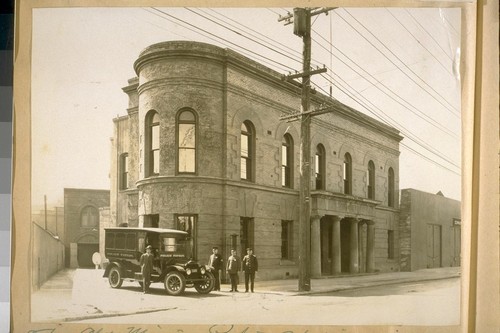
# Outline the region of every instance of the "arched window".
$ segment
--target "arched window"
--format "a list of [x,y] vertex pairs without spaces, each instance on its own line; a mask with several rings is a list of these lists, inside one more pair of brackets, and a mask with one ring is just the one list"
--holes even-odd
[[241,161],[240,178],[246,180],[253,181],[254,179],[253,161],[255,152],[254,141],[255,143],[255,135],[252,123],[246,120],[241,126],[241,144],[240,155]]
[[322,144],[318,144],[316,148],[315,161],[314,165],[315,171],[315,181],[316,189],[319,190],[324,190],[325,188],[325,149],[323,145]]
[[394,198],[395,200],[395,176],[392,167],[390,167],[388,173],[388,206],[390,207],[394,207],[395,205]]
[[97,227],[99,224],[99,214],[98,209],[92,206],[87,206],[82,209],[81,214],[81,226],[84,227]]
[[147,177],[150,176],[159,175],[160,145],[160,123],[159,114],[154,111],[150,111],[146,117],[146,145],[145,149],[146,153],[146,169],[145,167]]
[[370,160],[368,164],[367,177],[367,190],[368,198],[371,199],[375,199],[375,167],[374,162]]
[[293,188],[293,140],[290,134],[286,133],[288,134],[283,135],[281,161],[282,159],[282,186],[284,187]]
[[347,194],[352,195],[352,159],[349,153],[344,154],[343,172],[344,190],[344,194]]
[[177,131],[178,135],[177,139],[178,155],[178,173],[196,173],[196,117],[194,113],[188,110],[183,110],[178,116]]

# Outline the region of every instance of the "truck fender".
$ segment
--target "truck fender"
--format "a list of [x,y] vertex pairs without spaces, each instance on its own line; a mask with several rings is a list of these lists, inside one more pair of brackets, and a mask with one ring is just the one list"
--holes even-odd
[[166,275],[172,271],[178,271],[184,273],[185,271],[185,270],[182,266],[176,265],[171,265],[161,274],[160,279],[161,280],[163,280],[166,276]]
[[103,277],[108,277],[109,275],[109,271],[114,267],[118,267],[119,270],[120,268],[120,271],[123,271],[122,266],[120,263],[116,262],[110,262],[110,263],[106,268]]

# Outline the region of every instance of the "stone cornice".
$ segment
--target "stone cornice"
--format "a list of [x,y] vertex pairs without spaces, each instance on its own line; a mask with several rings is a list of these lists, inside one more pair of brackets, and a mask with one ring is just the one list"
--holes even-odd
[[158,184],[208,184],[253,189],[276,193],[286,194],[295,196],[299,196],[299,191],[294,189],[280,188],[256,184],[251,182],[230,180],[217,177],[188,176],[156,176],[151,178],[142,179],[136,182],[137,189],[140,190],[144,186]]
[[206,88],[214,89],[219,91],[223,89],[223,83],[216,81],[207,79],[188,77],[175,77],[171,78],[166,78],[151,80],[141,85],[137,88],[139,95],[146,91],[153,88],[169,86],[179,86],[183,85],[188,86],[196,86]]

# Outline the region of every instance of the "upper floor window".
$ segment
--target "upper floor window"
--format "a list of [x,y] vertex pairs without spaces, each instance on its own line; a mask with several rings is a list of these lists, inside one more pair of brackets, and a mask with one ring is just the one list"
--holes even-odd
[[250,122],[246,121],[241,125],[241,143],[240,156],[241,160],[240,162],[241,166],[240,173],[240,177],[241,179],[253,181],[253,169],[254,149],[255,135],[254,131],[253,126]]
[[121,190],[127,189],[129,187],[128,180],[128,155],[129,154],[125,153],[120,156],[120,162],[119,160],[120,168],[120,175],[119,186]]
[[392,167],[390,167],[388,173],[388,206],[390,207],[394,207],[395,205],[394,201],[395,197],[395,176]]
[[188,110],[183,110],[178,117],[178,126],[177,130],[178,134],[177,140],[178,148],[178,172],[183,173],[194,173],[196,170],[196,118],[194,113]]
[[368,164],[367,177],[367,182],[368,198],[371,199],[375,199],[375,167],[374,162],[370,160]]
[[349,153],[344,154],[343,172],[344,190],[344,194],[348,194],[351,195],[352,193],[352,159]]
[[292,188],[293,186],[293,140],[290,134],[288,133],[284,135],[282,143],[282,154],[281,158],[282,162],[282,186],[285,187]]
[[97,227],[99,224],[99,214],[98,209],[92,206],[87,206],[82,209],[81,214],[81,226],[84,227]]
[[315,183],[316,189],[319,190],[325,189],[325,150],[323,145],[322,144],[318,144],[316,148],[315,161],[314,165]]
[[160,123],[159,114],[154,111],[150,111],[146,117],[146,158],[146,166],[147,176],[159,175],[160,146]]

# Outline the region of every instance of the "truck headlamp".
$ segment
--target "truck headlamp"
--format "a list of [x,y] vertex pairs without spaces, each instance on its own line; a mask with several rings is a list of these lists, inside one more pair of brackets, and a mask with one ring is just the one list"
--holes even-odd
[[186,269],[186,274],[189,275],[192,273],[192,270],[189,268]]

